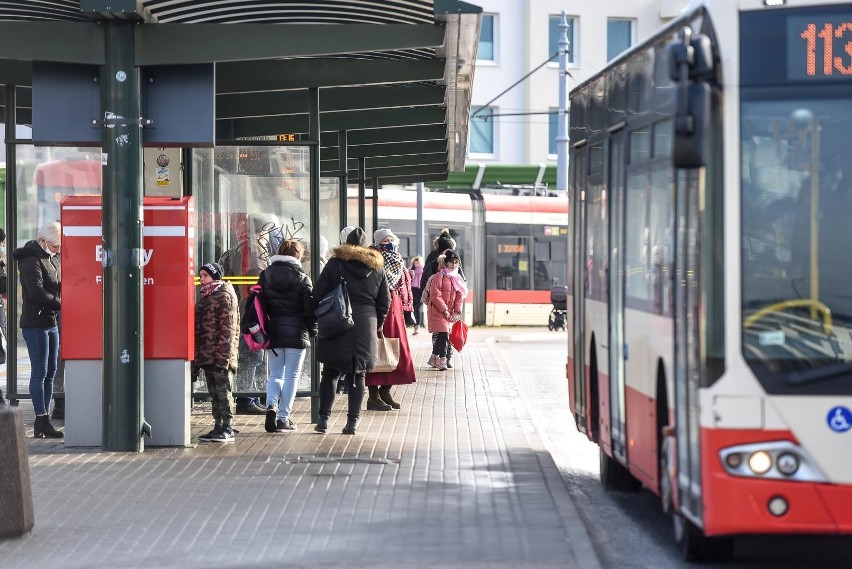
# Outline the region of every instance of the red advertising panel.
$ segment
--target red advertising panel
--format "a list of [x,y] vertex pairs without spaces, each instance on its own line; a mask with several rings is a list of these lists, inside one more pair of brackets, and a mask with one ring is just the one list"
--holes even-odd
[[[144,216],[143,246],[144,320],[144,351],[146,359],[173,359],[192,360],[194,353],[194,215],[192,198],[145,197],[143,202]],[[62,353],[64,359],[102,359],[103,340],[103,313],[103,246],[100,196],[68,196],[61,201],[62,245],[62,306],[61,331]]]

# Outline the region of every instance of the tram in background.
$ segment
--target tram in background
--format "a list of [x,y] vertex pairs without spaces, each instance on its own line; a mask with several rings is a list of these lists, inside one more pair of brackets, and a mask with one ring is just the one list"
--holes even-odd
[[[465,321],[493,326],[516,325],[546,325],[552,308],[550,294],[552,287],[566,283],[568,202],[565,196],[529,196],[494,194],[478,190],[463,192],[425,192],[423,205],[427,246],[447,227],[457,243],[465,274],[471,286],[465,308]],[[417,192],[403,190],[383,189],[379,193],[379,227],[391,227],[400,238],[401,254],[409,260],[415,252]]]
[[760,0],[708,0],[693,2],[681,16],[571,92],[569,277],[569,334],[567,370],[571,411],[579,429],[600,446],[601,480],[605,488],[636,489],[643,485],[659,495],[663,510],[673,516],[675,533],[687,560],[715,560],[731,557],[735,536],[745,534],[848,534],[852,532],[852,245],[852,169],[844,153],[852,141],[852,3],[804,0],[771,3]]

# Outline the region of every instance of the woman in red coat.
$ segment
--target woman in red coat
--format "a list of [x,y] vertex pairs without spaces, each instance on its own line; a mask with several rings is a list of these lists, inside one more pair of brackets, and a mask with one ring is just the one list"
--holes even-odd
[[379,229],[374,234],[374,247],[380,251],[384,259],[384,266],[391,298],[390,308],[382,328],[385,338],[398,338],[400,347],[399,364],[393,372],[369,373],[365,376],[369,392],[366,410],[387,411],[400,408],[400,403],[393,399],[390,388],[394,385],[415,383],[416,377],[408,341],[404,315],[404,311],[413,311],[413,300],[411,288],[411,276],[398,252],[399,239],[388,229]]
[[445,265],[431,278],[429,292],[429,305],[427,311],[428,332],[437,333],[437,337],[433,347],[433,352],[428,364],[442,371],[447,370],[447,350],[449,338],[449,333],[453,324],[461,318],[462,305],[467,294],[467,284],[459,272],[461,264],[460,257],[454,250],[449,249],[438,259],[439,265]]

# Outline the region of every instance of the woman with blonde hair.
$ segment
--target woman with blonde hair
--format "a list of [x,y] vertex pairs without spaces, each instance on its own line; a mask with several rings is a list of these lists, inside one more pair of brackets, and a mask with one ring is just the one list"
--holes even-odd
[[63,438],[64,434],[53,427],[48,414],[53,391],[53,384],[58,362],[59,344],[59,334],[57,318],[61,306],[60,297],[60,277],[61,225],[52,221],[39,229],[36,240],[31,240],[14,252],[13,256],[18,262],[22,292],[22,302],[20,324],[31,364],[29,390],[35,413],[34,438]]

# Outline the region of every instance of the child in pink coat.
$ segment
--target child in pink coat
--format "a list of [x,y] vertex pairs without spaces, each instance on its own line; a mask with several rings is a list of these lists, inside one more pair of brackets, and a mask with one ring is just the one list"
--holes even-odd
[[467,294],[467,284],[459,273],[461,262],[459,256],[453,249],[446,251],[438,263],[444,266],[431,278],[429,293],[429,305],[427,311],[428,332],[437,333],[437,338],[434,344],[432,355],[428,363],[442,372],[447,369],[447,348],[452,324],[461,318],[462,305]]

